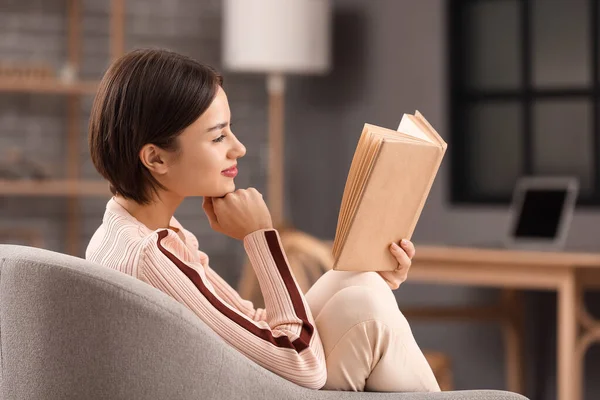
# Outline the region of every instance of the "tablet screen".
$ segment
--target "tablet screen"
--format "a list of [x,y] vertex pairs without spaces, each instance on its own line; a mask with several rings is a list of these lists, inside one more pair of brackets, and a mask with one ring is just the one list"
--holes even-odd
[[515,238],[528,238],[551,239],[555,238],[558,233],[559,226],[564,209],[564,205],[567,197],[568,191],[564,189],[538,189],[530,188],[525,191],[517,225],[513,233]]

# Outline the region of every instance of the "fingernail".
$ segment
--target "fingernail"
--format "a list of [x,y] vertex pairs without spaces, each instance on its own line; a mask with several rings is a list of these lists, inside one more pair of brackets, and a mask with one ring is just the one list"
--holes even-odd
[[394,250],[398,250],[401,248],[395,243],[396,242],[392,243],[392,249]]
[[403,246],[407,246],[409,243],[409,241],[405,239],[403,239],[402,238],[401,243]]

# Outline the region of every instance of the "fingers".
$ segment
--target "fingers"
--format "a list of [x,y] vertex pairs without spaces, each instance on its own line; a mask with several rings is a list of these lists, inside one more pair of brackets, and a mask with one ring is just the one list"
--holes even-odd
[[214,210],[214,206],[212,197],[204,197],[203,199],[203,203],[202,205],[203,209],[208,216],[215,215]]
[[216,215],[222,215],[230,208],[239,206],[240,200],[241,202],[240,196],[242,196],[240,193],[241,189],[234,192],[230,192],[221,197],[213,197],[213,208]]
[[408,240],[402,240],[399,247],[395,242],[390,246],[390,250],[398,262],[398,266],[396,270],[392,271],[380,271],[379,273],[388,284],[392,290],[398,289],[401,284],[407,279],[408,272],[412,263],[412,257],[416,254],[415,248],[412,242]]
[[416,252],[416,250],[414,244],[409,240],[403,239],[400,244],[410,259],[412,260]]
[[410,268],[411,264],[411,259],[405,250],[403,250],[400,246],[393,244],[390,248],[392,253],[396,259],[398,261],[399,265],[398,269],[409,268]]
[[212,197],[203,197],[203,201],[202,206],[204,210],[211,209],[212,209],[213,204],[212,203]]
[[217,224],[218,222],[214,209],[213,198],[211,197],[204,197],[202,207],[209,220],[211,227]]

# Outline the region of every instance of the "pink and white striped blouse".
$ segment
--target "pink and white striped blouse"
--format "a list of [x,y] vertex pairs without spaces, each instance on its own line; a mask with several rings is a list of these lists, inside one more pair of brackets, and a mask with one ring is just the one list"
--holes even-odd
[[[246,236],[242,242],[257,276],[265,301],[265,309],[254,309],[252,302],[242,299],[230,285],[208,266],[209,257],[198,248],[198,241],[193,234],[182,227],[173,216],[169,229],[151,230],[135,218],[112,198],[107,204],[102,223],[93,236],[86,250],[86,259],[135,277],[161,290],[186,306],[227,342],[248,357],[264,367],[293,382],[308,388],[319,389],[326,383],[326,369],[323,348],[309,307],[291,271],[277,231],[273,229],[256,231]],[[178,235],[179,230],[183,234],[184,240]]]

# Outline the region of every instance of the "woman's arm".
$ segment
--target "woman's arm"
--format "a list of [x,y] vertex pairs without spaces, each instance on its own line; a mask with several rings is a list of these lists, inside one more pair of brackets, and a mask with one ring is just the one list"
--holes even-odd
[[182,231],[186,239],[186,243],[191,251],[198,255],[203,265],[207,277],[209,281],[213,286],[218,296],[223,299],[243,313],[255,321],[264,321],[266,318],[266,310],[262,308],[255,309],[251,301],[243,299],[235,289],[231,287],[228,283],[209,266],[209,258],[207,254],[199,250],[199,246],[197,238],[193,233],[186,229],[174,218],[173,223],[176,227]]
[[244,246],[255,270],[264,295],[268,312],[264,321],[256,321],[230,305],[213,290],[203,267],[199,264],[193,268],[178,258],[174,249],[181,245],[177,234],[170,230],[158,231],[151,239],[155,241],[145,247],[141,261],[142,279],[166,293],[185,305],[198,315],[203,321],[232,346],[262,366],[297,384],[318,390],[325,384],[327,375],[322,345],[309,308],[291,273],[276,229],[254,231],[244,238]]
[[218,295],[230,304],[255,321],[266,321],[266,310],[261,308],[255,308],[251,301],[243,299],[236,290],[231,287],[225,280],[207,265],[206,264],[205,269],[207,277],[215,289]]

